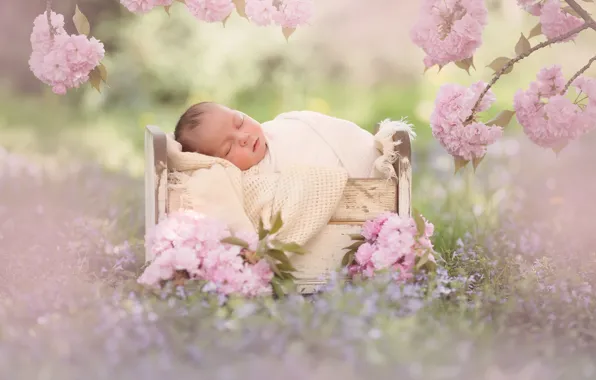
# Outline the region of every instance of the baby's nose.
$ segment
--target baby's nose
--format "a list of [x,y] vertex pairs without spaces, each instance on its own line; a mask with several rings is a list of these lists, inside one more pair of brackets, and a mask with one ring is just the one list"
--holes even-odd
[[240,136],[239,140],[239,144],[243,147],[247,145],[249,140],[249,136],[248,134],[244,134]]

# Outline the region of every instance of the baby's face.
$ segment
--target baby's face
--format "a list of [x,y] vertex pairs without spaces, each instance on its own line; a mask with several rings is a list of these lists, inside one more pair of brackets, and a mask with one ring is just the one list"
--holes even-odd
[[216,104],[202,116],[201,125],[188,133],[190,138],[195,141],[199,152],[207,155],[226,159],[242,170],[246,170],[260,162],[265,156],[267,149],[266,142],[261,125],[256,121],[247,115],[219,104]]

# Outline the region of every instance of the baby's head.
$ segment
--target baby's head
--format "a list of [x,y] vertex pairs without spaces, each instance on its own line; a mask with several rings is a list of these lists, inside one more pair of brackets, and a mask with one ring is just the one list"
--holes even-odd
[[182,146],[183,152],[195,152],[207,155],[226,159],[242,170],[246,170],[260,162],[265,156],[267,149],[266,141],[260,124],[253,119],[241,112],[213,102],[201,102],[192,106],[180,117],[174,132],[175,138]]

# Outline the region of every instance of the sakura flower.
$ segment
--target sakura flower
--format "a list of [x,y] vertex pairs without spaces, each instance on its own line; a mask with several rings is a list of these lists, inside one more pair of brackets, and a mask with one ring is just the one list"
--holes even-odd
[[[477,121],[473,121],[466,123],[479,96],[486,86],[486,83],[478,82],[467,88],[463,86],[454,84],[446,84],[440,88],[435,101],[435,107],[431,116],[431,126],[433,135],[452,156],[461,158],[465,160],[470,160],[484,156],[488,145],[493,144],[502,134],[502,128],[498,126],[489,126]],[[489,90],[480,102],[476,112],[487,110],[495,100],[493,93]]]
[[487,23],[487,9],[484,0],[423,0],[421,6],[418,20],[410,31],[410,37],[413,43],[423,49],[426,54],[424,64],[428,68],[437,64],[442,66],[448,63],[470,58],[482,43],[482,32]]
[[279,11],[274,14],[274,19],[277,24],[285,28],[295,28],[309,23],[314,13],[314,0],[280,0]]
[[279,11],[278,10],[273,3],[273,0],[246,0],[245,12],[249,20],[255,24],[261,26],[267,26],[274,22],[275,19],[279,17],[278,15]]
[[227,18],[235,8],[232,0],[186,0],[185,4],[192,15],[199,20],[207,22],[220,22]]

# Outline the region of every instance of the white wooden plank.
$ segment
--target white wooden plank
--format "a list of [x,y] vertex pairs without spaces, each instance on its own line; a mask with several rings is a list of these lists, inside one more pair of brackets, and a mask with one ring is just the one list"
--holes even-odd
[[353,178],[348,180],[342,197],[334,214],[331,219],[331,222],[350,222],[355,221],[362,222],[375,217],[384,212],[389,211],[396,212],[397,196],[396,180],[376,179],[357,179]]
[[325,284],[329,277],[331,271],[335,271],[340,268],[342,259],[346,252],[343,248],[347,247],[353,243],[348,234],[359,234],[361,227],[359,224],[330,224],[321,229],[323,230],[303,247],[309,252],[304,255],[294,255],[289,259],[298,271],[294,274],[297,279],[295,282],[300,293],[312,293],[317,287]]

